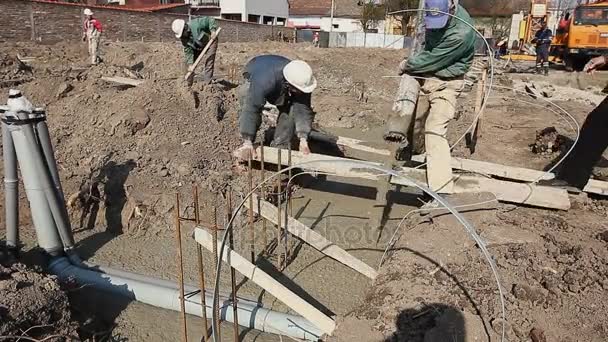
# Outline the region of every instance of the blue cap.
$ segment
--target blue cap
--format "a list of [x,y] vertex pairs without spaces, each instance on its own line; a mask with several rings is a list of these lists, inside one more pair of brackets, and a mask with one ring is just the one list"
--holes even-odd
[[[449,15],[437,12],[433,12],[425,11],[425,23],[427,29],[440,29],[444,28],[449,20]],[[432,11],[438,11],[448,13],[450,8],[450,0],[425,0],[425,9]]]

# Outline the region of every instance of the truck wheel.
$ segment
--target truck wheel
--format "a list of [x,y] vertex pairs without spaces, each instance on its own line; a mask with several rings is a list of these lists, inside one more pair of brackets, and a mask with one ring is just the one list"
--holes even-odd
[[574,71],[574,67],[573,58],[572,56],[565,56],[564,58],[564,62],[566,71],[570,72]]

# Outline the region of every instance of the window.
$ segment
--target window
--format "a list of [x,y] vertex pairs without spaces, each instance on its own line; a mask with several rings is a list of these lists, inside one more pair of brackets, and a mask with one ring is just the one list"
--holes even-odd
[[582,8],[578,8],[575,12],[574,25],[603,25],[608,24],[608,7],[584,7]]
[[286,20],[285,18],[277,17],[276,20],[276,25],[283,26],[285,25]]
[[248,22],[253,23],[259,23],[260,21],[260,16],[258,15],[248,15]]
[[339,27],[339,24],[333,24],[333,28],[336,29],[340,28]]
[[229,20],[241,21],[242,19],[242,18],[241,14],[223,14],[220,16],[224,19]]
[[274,23],[274,17],[270,16],[264,16],[263,19],[263,24],[269,25],[273,25]]

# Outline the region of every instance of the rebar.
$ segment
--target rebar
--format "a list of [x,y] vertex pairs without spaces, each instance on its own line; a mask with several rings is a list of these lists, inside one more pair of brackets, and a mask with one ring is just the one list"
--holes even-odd
[[[217,205],[214,205],[213,212],[213,223],[212,234],[214,242],[212,250],[213,254],[214,264],[216,270],[219,264],[218,256],[217,243],[218,234],[217,213]],[[214,301],[213,305],[214,319],[213,325],[217,327],[218,331],[218,338],[217,342],[221,342],[221,335],[220,330],[221,332],[220,323],[220,315],[219,302]],[[220,282],[219,281],[220,275],[219,272],[216,276],[216,283]],[[218,204],[217,203],[217,196],[216,194],[214,203]]]
[[[285,256],[286,264],[290,257],[290,253],[291,249],[289,245],[289,236],[290,234],[287,228],[288,222],[288,217],[293,215],[293,209],[291,201],[291,188],[288,181],[285,191],[286,191],[285,220],[284,228],[284,238]],[[292,162],[292,147],[291,142],[288,146],[288,169],[289,167],[288,176],[288,180],[292,180],[292,168],[291,170]]]
[[[197,257],[200,280],[201,302],[202,316],[203,330],[204,328],[202,341],[205,342],[209,339],[208,331],[209,333],[208,324],[206,311],[205,280],[205,275],[203,263],[202,250],[202,246],[197,243]],[[195,222],[197,226],[200,226],[200,212],[198,190],[198,186],[195,184],[193,196],[194,200],[194,206]]]
[[[409,181],[412,185],[428,194],[438,201],[440,205],[444,207],[461,223],[465,230],[477,244],[481,253],[487,261],[489,265],[497,285],[501,311],[501,315],[503,322],[507,322],[506,307],[504,293],[497,267],[486,245],[474,228],[467,220],[444,199],[435,192],[426,186],[411,178],[394,170],[385,169],[379,166],[369,162],[353,160],[344,161],[326,160],[317,160],[299,163],[291,168],[306,168],[311,165],[317,164],[336,163],[353,165],[353,163],[363,168],[374,170],[396,177],[402,177]],[[255,187],[253,191],[257,191],[259,187],[264,186],[265,183],[272,181],[274,177],[280,178],[281,174],[289,170],[284,169],[260,183]],[[226,227],[220,246],[221,253],[225,250],[230,229]],[[216,276],[216,282],[213,297],[214,303],[219,302],[219,277]],[[244,199],[236,206],[238,211],[244,206],[246,199],[254,193],[246,194]],[[219,327],[214,326],[213,331],[214,339],[217,339],[219,335]],[[216,270],[216,275],[221,274],[221,263]],[[230,220],[229,225],[236,219],[234,214]],[[504,334],[500,340],[504,342]]]
[[[261,164],[260,177],[260,182],[264,182],[265,174],[265,167],[264,150],[264,146],[262,143],[260,146],[260,160]],[[262,226],[263,238],[265,249],[268,245],[267,232],[267,227],[266,220],[262,215]],[[260,198],[261,200],[265,200],[265,192],[264,187],[260,187]],[[259,204],[258,202],[258,206],[259,208]]]
[[[237,342],[239,341],[238,312],[238,308],[237,307],[238,301],[236,293],[237,293],[236,286],[236,276],[235,267],[230,268],[231,276],[232,298],[231,298],[233,310],[233,319],[234,337],[234,341]],[[231,218],[233,209],[233,195],[232,188],[230,188],[228,194],[228,211],[227,222],[229,222]],[[229,237],[230,241],[229,242],[231,250],[234,250],[234,238],[233,233],[232,226],[230,223],[229,228],[231,231]]]
[[184,280],[183,259],[182,252],[181,231],[180,208],[180,200],[179,193],[176,193],[175,218],[176,229],[177,251],[177,264],[178,270],[180,298],[179,297],[180,302],[182,333],[182,341],[187,342],[187,325],[185,307]]
[[[283,261],[282,258],[281,245],[282,235],[281,224],[282,220],[281,209],[281,177],[277,177],[277,187],[276,191],[277,205],[277,240],[276,245],[278,269],[282,270]],[[277,159],[278,157],[277,166],[277,172],[281,173],[282,166],[281,155],[281,150],[279,147],[277,150]]]
[[[255,233],[254,226],[253,201],[253,197],[250,197],[249,202],[248,219],[250,235],[250,246],[251,260],[252,264],[255,264]],[[252,156],[250,152],[248,160],[248,170],[249,190],[250,193],[253,189],[253,179],[252,160]]]

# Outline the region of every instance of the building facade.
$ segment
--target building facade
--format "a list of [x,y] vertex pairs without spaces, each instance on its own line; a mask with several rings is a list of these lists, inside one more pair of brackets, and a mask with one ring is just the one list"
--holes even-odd
[[230,20],[234,20],[261,24],[274,25],[285,25],[289,16],[289,5],[288,0],[220,0],[219,3],[221,10],[221,18]]
[[[298,29],[318,30],[329,32],[364,32],[360,19],[362,9],[358,0],[290,0],[290,14],[288,22],[288,26]],[[383,34],[385,24],[383,20],[378,22],[372,30]],[[332,2],[334,7],[332,16]]]

